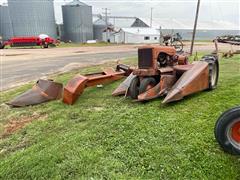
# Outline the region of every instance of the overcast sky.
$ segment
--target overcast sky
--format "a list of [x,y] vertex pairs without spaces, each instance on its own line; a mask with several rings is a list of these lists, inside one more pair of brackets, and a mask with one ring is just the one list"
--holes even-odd
[[[98,14],[103,12],[102,8],[110,8],[110,15],[127,16],[132,16],[148,18],[150,17],[150,10],[153,6],[153,17],[155,18],[170,19],[168,20],[174,19],[180,22],[184,23],[184,21],[193,22],[196,9],[197,0],[136,0],[138,1],[132,0],[83,0],[81,1],[93,7],[93,13]],[[199,17],[199,23],[204,22],[210,22],[209,25],[211,25],[211,22],[220,22],[224,25],[231,26],[235,29],[239,29],[240,24],[239,20],[240,12],[239,5],[240,7],[240,0],[201,0],[200,12]],[[54,0],[55,8],[55,14],[57,22],[62,23],[61,6],[62,5],[72,0]],[[0,0],[0,2],[6,2],[6,0]]]

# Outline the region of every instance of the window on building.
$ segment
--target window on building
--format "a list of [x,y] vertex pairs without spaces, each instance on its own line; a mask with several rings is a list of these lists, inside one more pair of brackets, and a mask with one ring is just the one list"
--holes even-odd
[[159,38],[155,37],[154,36],[154,40],[157,40]]
[[149,36],[145,36],[144,39],[145,40],[150,40],[150,37]]

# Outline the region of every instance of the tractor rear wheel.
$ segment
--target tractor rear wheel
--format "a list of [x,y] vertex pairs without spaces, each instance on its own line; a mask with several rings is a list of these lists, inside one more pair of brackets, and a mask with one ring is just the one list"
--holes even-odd
[[147,77],[143,79],[140,84],[139,90],[139,94],[141,94],[152,88],[156,85],[156,80],[152,77]]
[[216,56],[210,55],[208,55],[203,57],[203,61],[207,62],[209,65],[209,88],[207,89],[211,90],[215,89],[217,86],[219,74],[219,65],[218,58]]
[[131,98],[136,99],[137,99],[138,95],[139,95],[139,91],[140,81],[139,77],[134,77],[136,78],[133,78],[130,84],[129,90],[129,94]]
[[220,116],[215,126],[215,136],[218,142],[223,149],[225,151],[232,154],[239,155],[240,155],[240,106],[235,108],[234,108],[227,111]]

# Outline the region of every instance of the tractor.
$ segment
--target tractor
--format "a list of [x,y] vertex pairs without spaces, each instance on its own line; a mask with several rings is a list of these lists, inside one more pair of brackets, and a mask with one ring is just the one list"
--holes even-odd
[[125,95],[130,97],[136,101],[145,101],[156,98],[160,96],[166,96],[163,103],[168,103],[174,101],[180,100],[185,96],[198,92],[209,89],[210,90],[216,88],[218,80],[219,68],[218,57],[214,55],[209,55],[203,56],[200,61],[194,61],[191,65],[188,61],[188,56],[183,53],[179,54],[174,47],[166,46],[154,45],[149,46],[143,46],[138,49],[138,68],[134,69],[131,75],[124,81],[119,86],[112,94],[114,96],[121,95]]

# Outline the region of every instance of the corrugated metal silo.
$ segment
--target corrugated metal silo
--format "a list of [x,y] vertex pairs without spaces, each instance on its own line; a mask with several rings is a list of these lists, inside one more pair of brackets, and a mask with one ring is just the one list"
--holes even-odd
[[9,14],[9,10],[8,6],[4,5],[0,6],[0,36],[4,39],[2,40],[6,40],[12,37],[13,35],[12,25],[11,20]]
[[99,19],[97,20],[93,23],[93,27],[94,39],[99,41],[103,41],[103,32],[108,26],[107,24],[106,26],[106,21],[103,20],[103,19]]
[[57,37],[56,26],[54,11],[53,0],[8,0],[9,10],[13,26],[13,32],[15,36],[37,36],[40,34],[46,34],[50,36],[55,38]]
[[93,38],[93,32],[92,13],[92,7],[85,4],[77,0],[75,0],[63,6],[62,7],[63,18],[64,30],[64,37],[65,41],[80,42],[85,42],[88,40],[92,40]]

